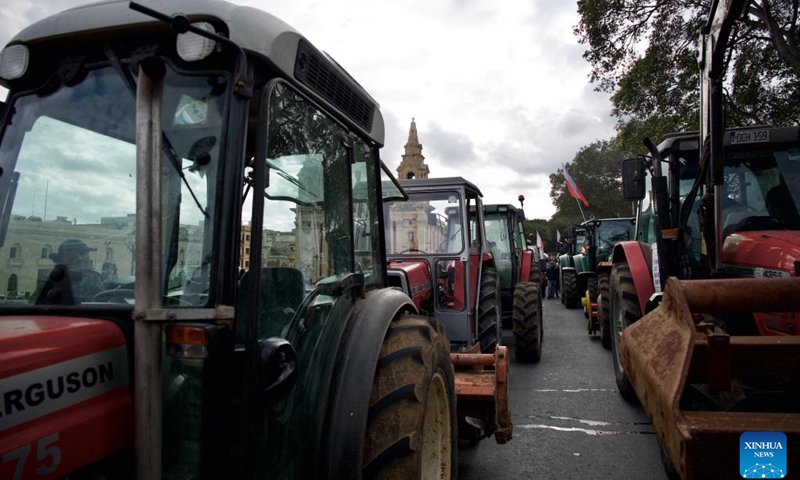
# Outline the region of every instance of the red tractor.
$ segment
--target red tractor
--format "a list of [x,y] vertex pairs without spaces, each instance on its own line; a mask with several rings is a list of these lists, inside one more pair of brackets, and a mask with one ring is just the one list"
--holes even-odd
[[[637,222],[638,242],[624,242],[614,247],[610,291],[613,360],[619,392],[627,399],[640,401],[657,433],[665,466],[673,479],[732,478],[756,471],[765,460],[749,453],[732,462],[732,453],[743,451],[742,440],[747,432],[779,432],[790,472],[800,471],[800,374],[796,360],[800,355],[800,206],[800,162],[800,127],[771,128],[758,126],[724,131],[722,65],[729,54],[726,42],[749,3],[743,0],[713,3],[708,22],[701,34],[701,132],[668,135],[658,147],[646,140],[651,156],[623,162],[623,194],[640,202]],[[783,478],[787,462],[759,477]]]
[[[505,326],[507,322],[513,330],[514,340],[514,351],[516,360],[526,362],[537,362],[541,359],[543,332],[541,274],[538,247],[527,248],[523,225],[524,211],[510,205],[484,205],[484,219],[487,243],[493,256],[500,280],[501,300],[501,316]],[[520,202],[525,199],[520,195]]]
[[[487,243],[481,192],[474,184],[460,177],[400,180],[401,185],[408,196],[408,200],[384,203],[385,232],[389,284],[407,293],[422,314],[434,317],[444,325],[452,353],[465,354],[505,352],[506,347],[501,346],[501,299],[500,282],[495,259]],[[477,439],[495,433],[497,440],[504,442],[510,418],[500,411],[496,418],[476,417],[467,422],[459,421],[460,437]],[[466,399],[462,394],[459,398],[459,416],[470,410],[466,405]],[[496,370],[508,369],[506,363],[495,365]],[[498,396],[496,403],[501,404],[506,401]],[[481,401],[476,395],[470,402]],[[457,383],[456,392],[461,391]],[[495,395],[506,395],[499,391]]]
[[[0,478],[83,479],[87,478],[190,479],[251,478],[457,478],[458,417],[483,419],[499,440],[510,439],[505,350],[499,347],[486,356],[466,348],[452,352],[441,322],[421,314],[421,304],[387,283],[382,201],[406,196],[380,158],[385,126],[377,102],[337,63],[290,26],[266,12],[221,1],[165,0],[144,5],[116,1],[100,2],[61,12],[23,29],[0,53],[0,85],[9,90],[0,121],[0,278],[7,289],[0,302]],[[480,317],[490,323],[498,314],[487,307]],[[483,341],[497,341],[489,331]]]

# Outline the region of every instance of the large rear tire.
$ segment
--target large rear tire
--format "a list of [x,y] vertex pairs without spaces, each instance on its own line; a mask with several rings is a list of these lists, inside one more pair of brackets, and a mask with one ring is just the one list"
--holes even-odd
[[563,283],[562,288],[563,301],[566,308],[571,309],[576,308],[580,306],[580,292],[578,292],[577,279],[577,273],[573,270],[567,270],[562,272]]
[[601,344],[605,349],[611,350],[611,331],[609,323],[610,314],[609,287],[610,278],[608,273],[603,273],[598,276],[598,295],[597,299],[598,313],[598,321],[600,330]]
[[637,403],[638,399],[627,375],[624,371],[620,357],[620,336],[623,330],[638,320],[641,316],[637,292],[627,263],[616,264],[612,269],[611,278],[610,305],[611,314],[610,319],[612,329],[611,336],[612,356],[615,374],[615,378],[619,393],[628,403]]
[[478,308],[478,319],[479,329],[478,336],[482,353],[493,353],[499,342],[501,333],[500,326],[500,294],[499,279],[497,270],[491,267],[484,267],[482,275],[480,289],[480,298]]
[[513,326],[515,359],[519,362],[538,362],[541,356],[543,336],[541,294],[537,283],[517,283],[514,290],[513,307]]
[[419,479],[456,479],[458,465],[457,446],[456,403],[454,388],[454,372],[449,356],[449,345],[442,326],[435,319],[407,314],[395,319],[390,326],[382,346],[373,382],[364,452],[363,479],[378,479],[410,478]]

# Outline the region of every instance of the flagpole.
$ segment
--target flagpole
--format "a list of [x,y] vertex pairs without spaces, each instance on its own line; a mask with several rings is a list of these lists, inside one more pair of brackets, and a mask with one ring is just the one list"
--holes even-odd
[[581,213],[583,220],[586,221],[586,218],[581,206],[581,203],[577,198],[575,199]]

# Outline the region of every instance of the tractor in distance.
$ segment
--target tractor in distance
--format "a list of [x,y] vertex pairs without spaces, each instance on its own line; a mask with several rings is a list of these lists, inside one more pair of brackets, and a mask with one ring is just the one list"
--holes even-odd
[[601,344],[606,350],[611,348],[610,331],[608,321],[609,312],[608,293],[611,264],[610,259],[613,248],[617,243],[635,238],[635,218],[608,218],[602,219],[592,218],[580,224],[587,232],[581,253],[572,258],[575,264],[582,267],[578,275],[578,291],[584,293],[580,301],[587,321],[587,330],[590,336],[600,332]]
[[[505,443],[510,437],[512,428],[507,403],[508,395],[507,384],[508,368],[507,347],[500,345],[501,337],[500,311],[501,307],[500,284],[495,259],[487,245],[481,192],[474,184],[460,177],[401,179],[400,183],[409,199],[384,202],[384,210],[388,284],[409,295],[420,313],[436,318],[445,328],[451,351],[455,357],[468,359],[477,354],[495,361],[487,361],[470,370],[475,363],[464,363],[463,377],[456,379],[460,439],[473,442],[494,434],[497,443]],[[484,380],[475,380],[466,376],[470,371],[484,376]],[[458,366],[463,362],[454,359],[454,364]]]
[[598,321],[606,317],[602,313],[603,296],[599,297],[601,283],[604,291],[609,268],[606,261],[610,256],[613,245],[620,241],[633,238],[634,223],[632,218],[611,218],[603,219],[591,218],[568,230],[563,247],[565,251],[559,258],[561,289],[561,302],[568,308],[576,308],[582,306],[587,320],[587,330],[590,335],[600,331],[604,346],[608,344],[608,332],[603,336],[605,322]]
[[[452,355],[442,324],[421,311],[408,295],[388,285],[381,201],[406,196],[379,157],[385,127],[377,103],[348,73],[290,26],[266,12],[221,1],[162,0],[148,5],[115,1],[94,3],[52,15],[20,31],[0,53],[0,84],[8,90],[0,124],[0,256],[0,276],[10,291],[33,293],[0,300],[0,478],[132,478],[143,479],[295,478],[456,478],[457,463],[456,378],[481,374],[474,365],[496,365],[496,354]],[[493,418],[509,410],[490,398],[472,406],[471,416]],[[494,371],[480,378],[489,391],[499,382]],[[453,362],[470,365],[469,371],[454,373]]]
[[[504,328],[508,325],[513,330],[515,359],[525,362],[538,362],[541,356],[543,333],[541,274],[539,259],[540,252],[538,247],[526,248],[526,238],[523,225],[525,211],[510,204],[495,205],[484,205],[484,221],[487,241],[499,275],[501,295],[501,315]],[[525,197],[519,196],[521,203]]]
[[581,295],[578,286],[578,275],[583,269],[581,250],[586,240],[587,232],[585,227],[576,225],[569,227],[559,247],[558,265],[559,271],[559,279],[561,303],[567,308],[577,308],[580,304]]
[[641,201],[637,230],[640,242],[623,242],[614,248],[610,291],[613,360],[618,388],[625,399],[638,399],[656,431],[669,477],[682,479],[729,478],[751,474],[765,464],[760,458],[742,456],[739,462],[731,460],[731,452],[738,452],[745,432],[767,432],[781,438],[788,470],[776,469],[768,474],[781,478],[800,469],[800,398],[798,394],[800,346],[800,307],[797,302],[800,290],[800,189],[794,184],[800,171],[800,127],[767,128],[757,126],[724,131],[722,74],[729,36],[746,9],[746,0],[724,2],[714,2],[700,39],[701,101],[699,133],[668,136],[659,147],[646,140],[651,158],[630,160],[623,163],[623,191],[626,198]]

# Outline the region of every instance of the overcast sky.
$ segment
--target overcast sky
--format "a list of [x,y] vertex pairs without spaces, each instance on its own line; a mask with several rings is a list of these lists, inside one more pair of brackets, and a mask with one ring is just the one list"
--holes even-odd
[[[578,20],[575,0],[283,0],[233,0],[236,4],[249,5],[268,11],[296,28],[321,50],[328,52],[380,103],[386,125],[386,141],[381,158],[394,172],[401,160],[412,117],[416,120],[419,138],[432,177],[461,175],[482,189],[485,203],[517,203],[518,194],[526,195],[525,209],[527,218],[549,218],[555,211],[549,196],[549,174],[573,159],[579,148],[614,135],[609,96],[594,91],[588,80],[589,65],[581,56],[584,50],[571,31]],[[0,11],[0,45],[4,45],[24,26],[60,10],[89,2],[85,0],[2,0]]]

